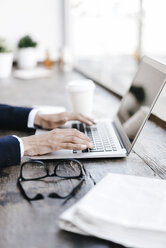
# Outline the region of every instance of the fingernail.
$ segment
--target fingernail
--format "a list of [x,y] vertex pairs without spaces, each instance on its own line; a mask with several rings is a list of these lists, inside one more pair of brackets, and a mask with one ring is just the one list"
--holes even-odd
[[81,149],[83,150],[87,148],[87,146],[85,145],[81,145]]
[[92,122],[88,121],[88,125],[92,125]]
[[93,144],[91,143],[89,143],[89,148],[93,148]]

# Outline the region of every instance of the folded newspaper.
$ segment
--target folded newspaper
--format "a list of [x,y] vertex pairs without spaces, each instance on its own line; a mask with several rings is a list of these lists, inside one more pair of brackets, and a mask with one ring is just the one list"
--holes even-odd
[[59,225],[61,229],[81,234],[94,236],[121,244],[128,247],[145,248],[166,248],[166,181],[162,180],[125,175],[113,174],[108,174],[105,178],[100,181],[92,190],[77,203],[61,215],[59,219]]

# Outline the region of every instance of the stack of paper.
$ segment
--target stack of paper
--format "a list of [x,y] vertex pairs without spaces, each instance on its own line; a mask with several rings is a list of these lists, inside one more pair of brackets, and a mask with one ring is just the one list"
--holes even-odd
[[80,201],[61,215],[59,220],[59,224],[62,229],[86,235],[90,235],[115,242],[129,247],[148,248],[166,248],[166,181],[163,180],[146,178],[125,175],[109,174],[97,185]]

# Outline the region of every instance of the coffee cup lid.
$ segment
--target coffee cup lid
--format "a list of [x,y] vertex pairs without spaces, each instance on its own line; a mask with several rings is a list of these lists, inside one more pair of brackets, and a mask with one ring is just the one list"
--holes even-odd
[[66,89],[71,92],[79,92],[91,90],[94,90],[95,86],[94,82],[92,80],[86,79],[79,79],[81,80],[76,80],[68,82],[66,86]]

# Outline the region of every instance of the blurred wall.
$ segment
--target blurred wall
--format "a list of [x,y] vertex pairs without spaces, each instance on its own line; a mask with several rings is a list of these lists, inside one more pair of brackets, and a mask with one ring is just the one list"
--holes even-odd
[[57,52],[61,44],[61,28],[60,24],[61,16],[60,18],[61,13],[60,0],[0,0],[0,37],[4,37],[8,39],[9,43],[14,47],[15,47],[20,37],[25,36],[23,35],[29,34],[39,43],[38,50],[38,54],[39,60],[43,59],[45,55],[45,50],[48,49],[52,58],[55,59],[57,55]]

